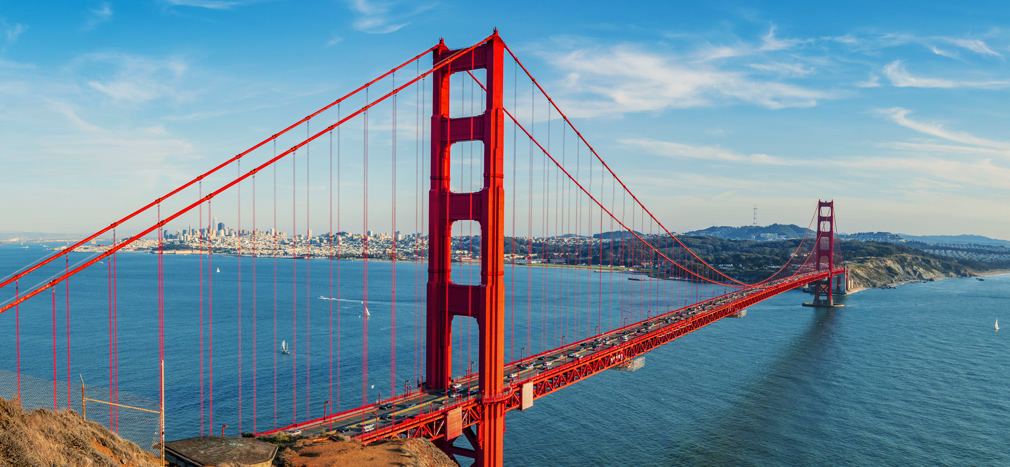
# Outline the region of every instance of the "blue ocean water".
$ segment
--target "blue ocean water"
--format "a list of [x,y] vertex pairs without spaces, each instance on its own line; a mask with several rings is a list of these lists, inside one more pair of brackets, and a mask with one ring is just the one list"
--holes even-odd
[[[867,290],[841,298],[846,308],[822,311],[798,306],[810,297],[795,290],[753,307],[743,320],[723,320],[647,354],[645,368],[635,372],[606,372],[539,400],[528,412],[511,412],[506,419],[505,463],[525,466],[640,465],[1010,465],[1007,443],[1010,379],[1002,368],[1008,337],[995,331],[992,323],[1010,309],[1010,276],[992,276],[983,281],[956,279],[903,285],[893,290]],[[239,259],[228,257],[165,256],[167,431],[169,440],[201,434],[200,322],[203,309],[204,431],[229,425],[229,433],[267,429],[309,416],[321,416],[324,402],[332,399],[342,411],[404,387],[401,380],[414,379],[418,367],[415,334],[423,335],[424,264],[399,263],[394,296],[390,263],[369,262],[368,307],[372,318],[363,321],[363,263],[334,262],[334,276],[341,284],[331,292],[328,261],[278,260],[275,299],[273,259],[241,260],[242,282],[238,282]],[[506,356],[553,347],[562,337],[570,341],[620,324],[624,317],[635,321],[697,292],[688,284],[673,284],[662,290],[655,283],[626,281],[622,275],[521,268],[506,274],[507,308],[515,302],[516,337],[507,332]],[[157,274],[155,254],[117,254],[119,390],[157,399]],[[71,279],[70,376],[96,386],[108,386],[109,262]],[[52,379],[53,296],[48,292],[20,307],[22,374]],[[65,292],[62,285],[56,292],[56,371],[61,395],[66,377]],[[14,310],[0,315],[0,370],[15,370]],[[40,247],[0,246],[0,272],[6,274],[45,254]],[[456,373],[463,374],[476,356],[475,339],[467,336],[468,322],[456,322]],[[214,422],[209,420],[209,289],[212,285],[214,326]],[[238,297],[242,297],[242,378],[238,366]],[[475,282],[476,269],[456,266],[457,282]],[[296,349],[292,357],[278,354],[281,339]],[[242,380],[242,418],[238,417],[238,380]],[[395,347],[391,338],[393,307],[397,319]],[[329,327],[332,315],[335,326],[331,359]],[[330,393],[330,361],[337,390]],[[274,359],[277,382],[276,410],[274,400]],[[361,357],[367,335],[368,362]],[[396,362],[396,378],[390,378],[391,361]],[[549,299],[564,293],[565,304]],[[203,307],[199,286],[204,273]],[[250,279],[256,264],[256,286]]]

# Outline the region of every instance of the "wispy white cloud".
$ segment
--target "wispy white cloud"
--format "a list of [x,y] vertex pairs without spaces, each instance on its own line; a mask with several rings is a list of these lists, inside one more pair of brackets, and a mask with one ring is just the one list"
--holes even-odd
[[339,36],[335,36],[329,40],[326,45],[327,47],[331,47],[342,41],[343,41],[343,37]]
[[0,19],[0,29],[4,30],[8,44],[14,44],[23,33],[28,30],[28,26],[21,23],[16,23],[12,25],[7,24],[6,20]]
[[700,146],[648,139],[621,139],[619,143],[659,156],[677,158],[703,159],[709,161],[740,162],[769,165],[800,165],[803,161],[795,161],[765,154],[758,154],[742,155],[718,146]]
[[774,109],[790,107],[810,107],[816,105],[818,100],[832,97],[830,93],[780,82],[757,79],[744,72],[724,70],[714,65],[701,64],[682,57],[643,51],[630,46],[620,45],[603,48],[578,49],[562,52],[552,49],[543,53],[551,64],[569,72],[562,84],[568,94],[568,106],[581,116],[589,116],[680,108],[722,105],[743,102]]
[[408,6],[401,1],[393,0],[388,1],[374,0],[349,0],[351,10],[356,13],[357,17],[352,24],[353,29],[363,32],[373,34],[384,34],[394,32],[411,24],[409,18],[428,10],[434,6],[429,4]]
[[860,82],[856,83],[856,87],[867,88],[871,88],[880,87],[879,76],[875,74],[870,73],[867,81]]
[[813,73],[816,69],[799,63],[787,63],[771,62],[769,63],[761,63],[749,64],[752,68],[764,71],[768,71],[778,73],[784,76],[795,77],[802,77]]
[[958,58],[958,55],[955,53],[943,50],[934,46],[930,48],[934,54],[948,57],[949,58]]
[[186,98],[187,93],[179,89],[178,83],[188,69],[188,65],[183,59],[177,58],[160,59],[119,53],[94,53],[79,57],[72,62],[71,68],[79,72],[82,76],[97,75],[104,78],[85,79],[87,85],[117,101],[142,102],[163,98],[182,100]]
[[758,50],[761,51],[777,51],[792,48],[803,43],[808,42],[807,40],[797,39],[782,39],[775,36],[776,27],[774,25],[770,27],[768,34],[764,36],[762,44]]
[[241,3],[237,1],[217,0],[163,0],[168,4],[174,6],[186,6],[222,10],[229,9]]
[[897,60],[885,66],[883,71],[894,86],[899,87],[936,88],[958,88],[962,87],[975,88],[1001,88],[1010,86],[1010,81],[965,81],[936,78],[919,77],[911,75],[905,68],[901,60]]
[[58,101],[49,101],[49,106],[52,111],[66,118],[67,121],[76,129],[91,133],[99,133],[104,131],[99,127],[89,123],[80,118],[72,107],[72,106],[64,102]]
[[782,39],[775,35],[776,26],[770,26],[769,33],[762,37],[760,45],[756,45],[748,43],[739,43],[732,45],[716,45],[708,44],[697,51],[694,56],[694,60],[700,62],[705,62],[723,59],[756,55],[769,52],[781,51],[794,48],[799,45],[810,42],[810,39]]
[[887,109],[878,109],[878,113],[889,118],[896,123],[902,126],[913,130],[917,132],[962,144],[984,148],[988,148],[1000,150],[1010,150],[1010,143],[977,137],[968,133],[948,130],[944,128],[942,124],[920,122],[907,118],[911,111],[907,109],[896,107]]
[[0,68],[32,69],[37,67],[36,65],[31,63],[22,63],[16,62],[0,59]]
[[922,174],[950,182],[955,182],[961,186],[984,186],[993,188],[1006,189],[1010,188],[1010,169],[993,163],[991,159],[984,159],[976,161],[966,161],[929,157],[900,158],[896,157],[875,157],[871,158],[857,157],[830,161],[827,165],[849,169],[859,173],[874,172],[890,177],[892,175],[880,173],[882,171],[889,171],[907,174],[911,173]]
[[983,41],[975,39],[969,39],[945,37],[941,39],[954,45],[971,51],[981,55],[1001,56],[1002,55],[994,51],[986,44]]
[[98,8],[90,9],[84,29],[87,30],[93,29],[99,25],[112,20],[113,14],[111,6],[108,2],[103,2]]

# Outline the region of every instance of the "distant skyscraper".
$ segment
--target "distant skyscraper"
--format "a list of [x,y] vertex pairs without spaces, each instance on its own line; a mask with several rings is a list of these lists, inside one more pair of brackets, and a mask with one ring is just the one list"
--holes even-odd
[[[222,222],[218,223],[217,224],[217,230],[221,231],[225,231],[226,229],[225,224]],[[216,217],[215,220],[216,222]]]

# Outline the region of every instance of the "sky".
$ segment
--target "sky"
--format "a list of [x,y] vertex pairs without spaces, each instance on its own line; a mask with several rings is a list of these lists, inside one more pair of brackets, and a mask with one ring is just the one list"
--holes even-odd
[[835,200],[840,232],[886,231],[920,235],[978,234],[1010,240],[1010,67],[1010,9],[1000,2],[543,2],[210,0],[0,2],[0,198],[0,231],[93,232],[444,39],[450,47],[466,47],[497,30],[603,157],[672,231],[687,231],[715,225],[750,225],[757,207],[758,224],[806,224],[818,199]]

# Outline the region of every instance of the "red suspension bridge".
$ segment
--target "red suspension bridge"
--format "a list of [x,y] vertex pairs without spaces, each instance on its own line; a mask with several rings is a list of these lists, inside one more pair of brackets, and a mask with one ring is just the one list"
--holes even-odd
[[[111,403],[123,392],[147,393],[165,407],[171,432],[205,435],[224,425],[255,435],[298,430],[311,433],[335,430],[369,443],[390,438],[425,437],[455,458],[471,458],[480,466],[501,465],[505,413],[530,408],[535,400],[605,370],[626,365],[652,349],[783,292],[810,284],[814,306],[833,306],[833,294],[844,290],[845,273],[838,250],[833,202],[819,202],[806,235],[779,270],[762,278],[734,277],[708,264],[666,227],[611,168],[497,33],[474,45],[453,51],[442,42],[102,229],[5,277],[0,286],[9,296],[0,307],[3,365],[16,374],[17,393],[22,399],[22,374],[52,379],[52,400],[35,404],[56,409],[76,407],[70,386],[75,375],[101,381]],[[118,428],[117,411],[108,411],[108,426]],[[165,377],[165,389],[150,382]]]

